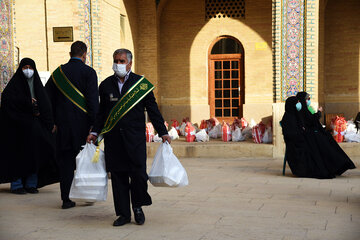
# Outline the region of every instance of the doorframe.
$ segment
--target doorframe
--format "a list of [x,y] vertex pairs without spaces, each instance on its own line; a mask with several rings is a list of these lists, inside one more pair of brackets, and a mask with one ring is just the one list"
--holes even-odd
[[[243,46],[240,41],[236,38],[231,36],[225,35],[223,36],[217,37],[210,45],[208,49],[208,104],[210,108],[210,117],[215,117],[215,105],[211,106],[211,100],[212,98],[215,102],[215,80],[213,75],[211,71],[211,60],[222,59],[226,56],[226,58],[239,58],[240,60],[240,89],[241,87],[240,93],[241,95],[240,100],[239,117],[243,117],[243,106],[245,103],[245,75],[244,58],[245,52]],[[211,54],[211,51],[215,44],[222,39],[226,39],[224,38],[229,38],[234,40],[239,43],[242,48],[242,50],[243,54],[239,53],[233,54]]]

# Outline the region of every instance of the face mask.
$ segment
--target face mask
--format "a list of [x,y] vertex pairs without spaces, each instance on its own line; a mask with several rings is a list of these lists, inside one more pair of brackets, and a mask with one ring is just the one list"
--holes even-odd
[[302,108],[302,105],[299,101],[296,105],[297,112],[298,110],[299,112]]
[[311,102],[311,100],[307,100],[307,106],[310,106]]
[[28,78],[28,79],[32,77],[34,73],[34,70],[32,69],[25,69],[23,70],[22,70],[26,78]]
[[116,75],[120,77],[124,77],[127,73],[127,72],[126,68],[127,64],[118,64],[114,63],[113,65],[113,69]]

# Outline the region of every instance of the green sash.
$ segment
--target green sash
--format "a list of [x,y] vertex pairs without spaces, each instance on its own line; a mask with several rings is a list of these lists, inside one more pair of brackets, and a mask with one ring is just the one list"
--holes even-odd
[[61,68],[61,66],[60,66],[52,73],[52,77],[53,81],[59,90],[72,102],[83,111],[87,114],[87,111],[86,100],[84,96],[69,80],[63,72]]
[[122,117],[136,105],[140,101],[149,93],[155,88],[146,78],[142,77],[137,83],[132,86],[119,101],[115,105],[110,112],[102,130],[98,138],[99,143],[102,139],[104,134],[112,130],[112,129]]

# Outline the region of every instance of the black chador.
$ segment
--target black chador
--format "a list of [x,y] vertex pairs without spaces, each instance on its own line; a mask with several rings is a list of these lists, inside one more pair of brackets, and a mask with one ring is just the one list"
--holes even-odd
[[[302,106],[295,96],[287,98],[285,105],[285,113],[281,121],[282,130],[286,146],[285,157],[293,174],[298,177],[321,178],[319,179],[332,178],[336,177],[327,168],[321,155],[317,149],[309,145],[308,137],[306,135],[306,130],[303,126],[301,119],[300,113]],[[295,106],[298,104],[299,110]]]
[[[50,102],[43,86],[36,68],[35,62],[29,58],[23,58],[17,70],[4,90],[1,97],[0,122],[1,137],[0,144],[0,150],[1,154],[0,161],[0,183],[10,182],[34,173],[38,174],[38,187],[57,181],[54,153],[55,151],[53,135],[51,132],[54,126]],[[33,75],[28,80],[21,69],[26,65],[30,65],[34,71]],[[27,81],[33,81],[31,89]]]
[[299,92],[296,97],[298,101],[302,104],[302,108],[299,112],[299,120],[301,127],[305,129],[305,138],[311,150],[311,152],[316,154],[315,158],[318,162],[320,157],[325,167],[328,172],[329,176],[339,175],[343,174],[346,170],[355,168],[354,164],[333,138],[330,133],[326,132],[322,126],[319,120],[321,116],[321,112],[311,113],[308,108],[307,104],[310,100],[310,95],[305,92]]

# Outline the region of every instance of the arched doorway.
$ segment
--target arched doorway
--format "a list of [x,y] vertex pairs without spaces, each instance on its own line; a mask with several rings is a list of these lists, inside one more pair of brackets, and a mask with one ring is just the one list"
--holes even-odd
[[228,36],[223,36],[216,39],[210,47],[208,55],[209,57],[208,61],[209,67],[209,95],[210,115],[224,121],[231,121],[236,117],[242,117],[243,113],[244,95],[244,51],[242,45],[236,38]]

